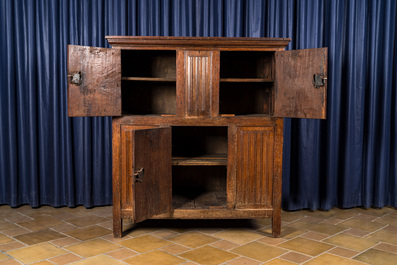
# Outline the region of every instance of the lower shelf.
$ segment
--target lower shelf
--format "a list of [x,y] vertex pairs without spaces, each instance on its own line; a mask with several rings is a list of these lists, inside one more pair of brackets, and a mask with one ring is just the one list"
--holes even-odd
[[173,194],[173,209],[204,209],[217,208],[226,207],[226,202],[227,198],[226,196],[226,192],[206,192],[196,193],[190,191],[188,195],[181,192]]
[[227,165],[227,155],[225,154],[220,154],[214,155],[216,154],[212,155],[207,155],[192,157],[173,157],[172,160],[172,165],[185,166],[214,166]]

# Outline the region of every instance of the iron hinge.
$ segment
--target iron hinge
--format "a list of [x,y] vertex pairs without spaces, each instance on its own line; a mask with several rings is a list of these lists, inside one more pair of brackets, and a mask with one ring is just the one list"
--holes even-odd
[[327,79],[328,78],[323,75],[317,74],[316,73],[313,77],[313,81],[315,88],[317,88],[325,86],[325,83]]

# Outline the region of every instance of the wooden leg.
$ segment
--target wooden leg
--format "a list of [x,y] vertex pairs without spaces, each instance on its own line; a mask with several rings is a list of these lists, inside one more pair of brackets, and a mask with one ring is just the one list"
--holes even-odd
[[273,212],[272,223],[272,235],[275,239],[276,238],[280,237],[281,233],[281,212],[275,211]]
[[114,213],[113,216],[113,234],[115,238],[121,238],[122,236],[123,221],[119,214],[118,215]]

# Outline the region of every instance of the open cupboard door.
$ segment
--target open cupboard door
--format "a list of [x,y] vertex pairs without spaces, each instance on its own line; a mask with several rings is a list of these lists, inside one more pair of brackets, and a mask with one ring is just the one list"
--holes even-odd
[[121,54],[120,49],[102,48],[92,47],[86,46],[68,45],[68,115],[71,117],[96,116],[121,116]]
[[131,210],[132,216],[134,223],[140,222],[159,214],[171,212],[172,203],[172,172],[171,127],[153,128],[145,128],[139,129],[139,126],[135,126],[123,125],[122,140],[123,174],[126,179],[125,184],[122,188],[127,190],[122,191],[122,208]]
[[276,75],[274,116],[279,117],[326,119],[327,73],[327,48],[317,48],[315,49],[310,49],[286,51],[279,51],[275,52]]

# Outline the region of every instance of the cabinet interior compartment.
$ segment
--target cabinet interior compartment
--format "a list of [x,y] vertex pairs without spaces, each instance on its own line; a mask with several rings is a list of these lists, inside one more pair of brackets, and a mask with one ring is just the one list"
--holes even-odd
[[228,134],[228,128],[225,126],[208,127],[204,126],[172,126],[172,149],[173,165],[227,165]]
[[172,129],[172,175],[173,205],[174,209],[196,209],[226,206],[226,190],[227,168],[228,134],[228,127],[224,126],[213,127],[197,126],[174,126]]
[[[254,51],[221,51],[220,56],[220,76],[221,82],[233,81],[233,79],[242,79],[239,81],[274,81],[274,52]],[[258,79],[256,80],[249,80],[251,79]]]
[[204,209],[226,207],[227,196],[226,193],[226,186],[227,166],[172,166],[172,203],[174,209]]
[[134,81],[135,82],[127,81],[122,81],[122,109],[124,114],[133,114],[138,115],[155,114],[159,115],[164,114],[176,115],[176,93],[175,84],[168,82],[156,82]]
[[229,115],[271,115],[273,111],[274,63],[274,52],[254,51],[222,51],[220,55],[220,78],[219,113]]
[[142,115],[147,115],[151,114],[158,115],[176,115],[176,50],[121,50],[122,82],[121,81],[122,100],[122,108],[123,114]]
[[273,111],[273,83],[249,83],[229,82],[227,83],[221,83],[220,86],[219,109],[219,114],[250,115],[272,115]]

